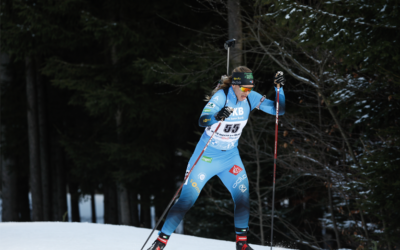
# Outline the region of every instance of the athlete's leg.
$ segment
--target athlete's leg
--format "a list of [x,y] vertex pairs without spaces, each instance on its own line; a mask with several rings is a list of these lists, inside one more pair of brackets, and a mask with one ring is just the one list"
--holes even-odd
[[[167,235],[171,235],[179,224],[188,210],[191,208],[197,199],[202,189],[208,180],[218,173],[218,169],[216,166],[218,165],[218,161],[212,161],[212,155],[207,152],[203,156],[202,160],[199,160],[186,182],[183,186],[181,194],[177,202],[173,206],[167,215],[166,220],[161,230],[161,232]],[[197,148],[203,149],[198,145],[188,165],[187,174],[189,170],[193,165],[197,158],[200,154]],[[211,156],[210,158],[207,155]]]
[[[203,186],[198,186],[197,182],[192,183],[188,183],[183,186],[181,194],[177,202],[173,205],[168,214],[165,222],[161,231],[167,235],[171,235],[179,224],[188,210],[192,207],[195,202],[202,187]],[[192,186],[193,183],[196,187]]]
[[235,206],[234,215],[234,219],[236,231],[237,234],[243,234],[247,231],[248,227],[249,215],[249,187],[247,175],[243,164],[240,157],[238,152],[235,156],[230,159],[228,164],[230,164],[225,170],[218,174],[218,176],[230,192],[234,201]]

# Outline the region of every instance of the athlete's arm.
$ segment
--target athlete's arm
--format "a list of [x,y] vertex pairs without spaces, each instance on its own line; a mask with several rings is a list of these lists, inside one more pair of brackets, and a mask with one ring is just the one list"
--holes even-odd
[[215,114],[219,112],[225,105],[226,99],[226,97],[223,91],[224,90],[220,90],[214,94],[210,100],[203,109],[199,119],[199,126],[204,127],[210,126],[218,122],[215,117]]
[[[275,87],[276,94],[275,95],[275,101],[270,100],[266,99],[261,103],[260,108],[263,112],[273,115],[276,115],[276,106],[277,92],[277,88]],[[262,97],[262,95],[254,91],[253,91],[248,95],[249,101],[250,99],[252,109],[253,109],[259,104]],[[285,96],[282,86],[279,91],[279,115],[283,115],[285,112]]]
[[215,118],[214,115],[215,114],[203,114],[205,115],[201,114],[203,115],[199,118],[199,126],[202,127],[207,127],[212,125],[218,122]]

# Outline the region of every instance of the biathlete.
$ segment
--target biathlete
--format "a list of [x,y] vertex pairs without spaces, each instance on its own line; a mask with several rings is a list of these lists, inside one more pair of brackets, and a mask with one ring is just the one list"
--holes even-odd
[[[256,107],[268,114],[276,115],[276,101],[265,99],[259,93],[252,91],[254,87],[254,82],[252,71],[246,67],[240,66],[233,70],[232,76],[223,78],[223,82],[213,92],[202,112],[199,121],[199,126],[206,128],[189,162],[186,174],[188,173],[195,162],[216,128],[219,121],[222,121],[220,128],[214,135],[207,149],[193,170],[183,186],[181,194],[177,202],[173,205],[168,214],[158,237],[148,250],[163,250],[171,235],[179,224],[188,210],[192,207],[208,180],[217,175],[230,192],[235,203],[234,218],[237,250],[253,250],[247,243],[247,236],[249,216],[249,185],[246,172],[237,147],[238,141],[247,122],[251,110]],[[285,96],[282,87],[279,92],[279,115],[283,115],[285,111]],[[282,75],[277,74],[275,78],[276,90],[284,84],[285,80]]]

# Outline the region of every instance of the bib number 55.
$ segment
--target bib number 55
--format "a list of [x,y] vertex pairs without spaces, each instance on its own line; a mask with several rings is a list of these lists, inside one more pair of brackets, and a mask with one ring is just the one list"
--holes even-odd
[[235,133],[239,130],[240,126],[240,124],[226,124],[225,129],[224,127],[224,132],[227,133]]

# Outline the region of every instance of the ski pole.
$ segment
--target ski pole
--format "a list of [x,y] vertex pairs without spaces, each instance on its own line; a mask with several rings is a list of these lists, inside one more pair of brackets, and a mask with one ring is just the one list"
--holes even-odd
[[208,146],[211,141],[212,138],[217,131],[221,125],[223,120],[222,120],[220,121],[219,121],[218,125],[208,141],[204,148],[195,162],[191,168],[189,172],[186,176],[183,182],[176,193],[175,194],[173,198],[170,202],[155,226],[144,244],[141,249],[142,250],[144,250],[143,249],[154,232],[162,220],[169,209],[171,205],[172,205],[183,186],[186,181],[190,175],[190,174],[196,165],[202,155]]
[[279,107],[279,92],[280,86],[278,83],[277,88],[277,94],[276,113],[275,133],[274,160],[274,164],[273,183],[273,194],[272,205],[271,224],[271,250],[272,250],[273,240],[273,232],[274,216],[274,212],[275,192],[275,188],[276,170],[277,150],[278,131],[278,127]]
[[235,44],[236,40],[234,39],[229,39],[231,40],[227,40],[224,45],[224,48],[227,49],[227,77],[229,74],[229,55],[230,47],[234,48],[235,46]]

